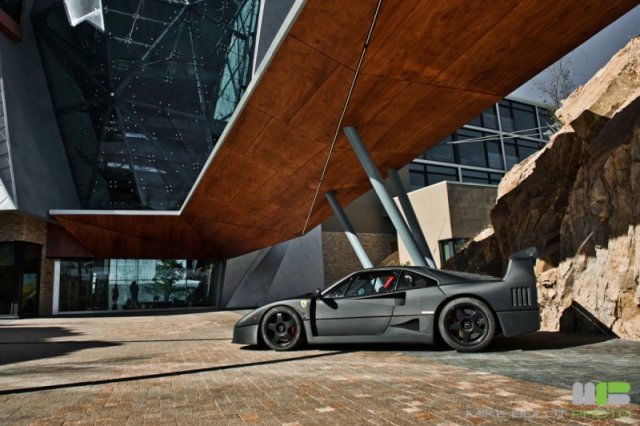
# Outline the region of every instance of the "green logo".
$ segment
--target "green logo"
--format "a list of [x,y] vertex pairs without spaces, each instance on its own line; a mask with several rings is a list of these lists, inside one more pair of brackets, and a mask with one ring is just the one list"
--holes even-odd
[[589,382],[583,385],[580,381],[573,384],[573,390],[572,403],[578,405],[596,405],[600,406],[615,405],[624,405],[630,403],[630,397],[628,394],[632,388],[628,382],[600,382],[596,384]]

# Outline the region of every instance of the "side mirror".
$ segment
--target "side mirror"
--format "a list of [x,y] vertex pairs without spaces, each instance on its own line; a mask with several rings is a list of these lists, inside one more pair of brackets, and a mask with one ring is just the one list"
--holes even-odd
[[314,299],[322,298],[321,297],[321,289],[315,289],[312,295]]

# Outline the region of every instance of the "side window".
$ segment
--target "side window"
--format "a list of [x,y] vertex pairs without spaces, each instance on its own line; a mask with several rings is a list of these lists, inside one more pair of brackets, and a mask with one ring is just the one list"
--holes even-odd
[[387,292],[392,290],[395,279],[395,275],[393,271],[387,272],[380,272],[362,273],[355,276],[344,297],[358,297],[370,295]]
[[432,286],[437,285],[436,281],[430,278],[417,274],[409,272],[403,271],[396,287],[396,290],[406,290],[413,289],[424,288]]
[[344,297],[347,290],[352,282],[354,278],[353,276],[347,278],[340,283],[333,287],[329,292],[324,295],[324,297],[333,298],[339,298]]

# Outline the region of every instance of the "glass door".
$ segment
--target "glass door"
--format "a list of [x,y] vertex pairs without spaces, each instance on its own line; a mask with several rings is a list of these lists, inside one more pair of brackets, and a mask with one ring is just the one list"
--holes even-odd
[[23,243],[22,257],[22,261],[20,303],[20,317],[31,316],[36,316],[38,313],[38,306],[40,275],[40,268],[42,247],[38,245],[29,243]]
[[0,242],[0,316],[36,316],[38,312],[40,269],[42,246],[24,242]]
[[0,242],[0,316],[17,315],[16,308],[17,308],[14,303],[15,295],[15,260],[15,243],[11,242]]

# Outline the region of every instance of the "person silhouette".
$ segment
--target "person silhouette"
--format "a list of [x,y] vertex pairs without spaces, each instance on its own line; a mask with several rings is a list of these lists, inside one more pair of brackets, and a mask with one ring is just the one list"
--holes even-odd
[[117,310],[117,304],[119,297],[119,291],[117,283],[113,288],[112,293],[112,310]]
[[139,307],[138,306],[138,296],[139,288],[136,281],[132,281],[130,285],[130,290],[132,303],[135,308]]

